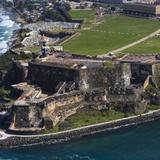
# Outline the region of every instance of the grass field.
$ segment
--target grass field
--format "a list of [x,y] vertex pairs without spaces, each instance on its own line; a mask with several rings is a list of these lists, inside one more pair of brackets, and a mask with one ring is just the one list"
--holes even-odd
[[[47,133],[52,133],[61,131],[71,129],[77,128],[89,125],[105,122],[107,122],[111,121],[128,117],[136,115],[133,113],[124,113],[116,111],[112,109],[113,110],[106,110],[100,111],[89,108],[85,108],[80,110],[75,114],[71,116],[64,120],[64,122],[58,124],[52,129],[44,131],[45,135]],[[160,109],[160,106],[158,105],[148,105],[147,107],[148,111],[153,111],[159,109]],[[63,123],[63,128],[62,126]]]
[[71,15],[73,19],[81,19],[85,20],[85,26],[90,26],[94,21],[95,15],[95,11],[93,10],[72,10],[70,11],[70,15]]
[[151,111],[160,109],[160,106],[158,105],[148,105],[148,110]]
[[[68,51],[73,53],[80,54],[94,55],[103,54],[126,45],[135,41],[151,33],[160,28],[160,21],[146,19],[136,18],[124,16],[120,15],[122,16],[115,16],[105,17],[105,19],[104,23],[100,24],[101,25],[96,26],[92,24],[92,28],[88,30],[83,30],[83,28],[80,32],[80,35],[73,38],[64,44],[64,47],[65,51]],[[83,13],[84,11],[79,12],[77,13],[73,12],[72,15],[74,17],[81,17],[86,16],[87,13]],[[88,16],[90,20],[92,16],[88,15]]]
[[106,122],[123,118],[127,116],[129,116],[128,115],[121,112],[118,112],[114,110],[104,111],[98,111],[93,109],[90,109],[86,110],[82,110],[75,114],[67,118],[64,122],[66,124],[70,126],[66,128],[60,127],[60,124],[56,125],[53,129],[46,131],[43,133],[48,133],[61,131],[63,130],[76,128],[93,124],[101,123],[102,122]]
[[155,54],[160,53],[160,38],[156,37],[155,37],[153,38],[152,38],[142,43],[130,48],[123,51],[124,53],[135,54]]
[[98,123],[110,121],[122,118],[126,117],[125,116],[125,114],[121,112],[117,112],[113,110],[107,111],[102,111],[104,112],[94,110],[92,109],[91,109],[87,111],[81,111],[81,112],[69,117],[64,121],[67,121],[71,126],[71,128],[75,128],[84,126]]

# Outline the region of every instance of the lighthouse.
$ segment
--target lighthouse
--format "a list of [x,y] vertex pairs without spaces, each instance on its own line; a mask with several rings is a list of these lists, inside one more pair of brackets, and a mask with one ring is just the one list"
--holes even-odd
[[44,58],[45,57],[50,53],[50,48],[47,44],[47,41],[45,35],[41,35],[41,37],[39,43],[41,47],[41,54]]

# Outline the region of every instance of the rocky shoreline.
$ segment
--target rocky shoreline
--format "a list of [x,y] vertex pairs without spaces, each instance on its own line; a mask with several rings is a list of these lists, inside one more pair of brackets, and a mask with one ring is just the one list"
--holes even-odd
[[19,38],[19,32],[21,29],[23,24],[22,24],[18,21],[18,17],[17,14],[12,11],[12,13],[15,13],[12,15],[10,14],[9,16],[11,20],[20,25],[19,29],[15,29],[13,32],[12,36],[9,42],[8,43],[9,48],[10,48],[14,47],[16,43]]
[[[10,49],[16,44],[17,40],[18,38],[19,40],[19,32],[23,24],[18,21],[19,17],[11,8],[7,8],[2,6],[0,6],[4,12],[6,16],[9,16],[9,19],[15,23],[16,23],[16,25],[14,24],[13,28],[15,29],[12,31],[12,35],[6,44],[8,45],[8,50]],[[16,26],[17,24],[17,28]]]
[[108,122],[101,123],[87,126],[83,127],[55,133],[40,135],[11,135],[3,133],[0,135],[4,135],[0,138],[0,148],[12,148],[25,146],[29,146],[47,144],[55,144],[65,142],[70,140],[73,139],[100,133],[103,132],[107,132],[130,126],[133,126],[160,119],[160,109],[158,110],[149,112],[141,115],[133,116],[126,118],[121,119]]

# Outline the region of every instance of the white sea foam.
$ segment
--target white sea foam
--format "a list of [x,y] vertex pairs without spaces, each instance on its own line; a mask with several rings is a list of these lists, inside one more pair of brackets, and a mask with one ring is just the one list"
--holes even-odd
[[50,159],[49,160],[53,159],[51,160],[96,160],[88,156],[81,156],[77,154],[73,154],[75,155],[69,155],[62,157],[53,157]]
[[4,37],[0,37],[0,41],[4,40]]
[[3,19],[1,23],[0,21],[0,27],[6,27],[10,28],[13,27],[14,23],[12,20],[4,19],[6,20]]
[[5,53],[8,49],[7,41],[0,41],[0,54],[1,54]]
[[1,41],[0,48],[1,50],[3,48],[7,48],[7,44],[6,41]]
[[6,52],[7,52],[8,49],[6,48],[2,49],[0,49],[0,55]]
[[10,17],[7,15],[2,15],[4,14],[2,10],[2,14],[0,14],[0,17],[2,21],[0,22],[0,26],[3,27],[11,27],[15,24],[14,23],[11,19],[10,21]]
[[0,36],[0,54],[5,53],[7,51],[9,47],[8,48],[8,43],[10,40],[12,36],[14,30],[21,28],[20,27],[20,25],[15,23],[16,22],[12,21],[8,15],[5,14],[7,14],[1,7],[0,10],[0,31],[1,29]]
[[4,34],[7,34],[8,32],[9,31],[5,31]]

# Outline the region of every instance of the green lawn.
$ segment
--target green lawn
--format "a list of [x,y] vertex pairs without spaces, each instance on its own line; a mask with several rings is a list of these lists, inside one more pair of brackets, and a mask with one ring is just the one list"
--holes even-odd
[[128,49],[123,51],[124,53],[137,54],[155,54],[160,53],[160,37],[158,38],[159,37],[156,37],[152,38],[142,43]]
[[30,51],[36,53],[40,52],[41,51],[41,47],[37,46],[32,46],[34,47],[27,47],[22,50]]
[[95,11],[93,10],[72,10],[71,9],[70,14],[73,19],[79,19],[77,20],[82,19],[85,21],[85,26],[89,26],[90,24],[94,22],[95,15]]
[[125,116],[125,114],[121,112],[117,112],[113,110],[107,111],[98,111],[91,109],[87,111],[82,111],[72,116],[68,117],[65,121],[69,122],[69,123],[73,129],[74,128],[75,128],[84,126],[98,123],[110,121],[122,118],[126,117]]
[[158,105],[148,105],[147,108],[149,111],[152,111],[160,109],[160,106]]
[[53,129],[43,132],[45,133],[57,132],[60,131],[70,129],[76,128],[93,124],[104,122],[110,121],[123,118],[129,115],[126,114],[121,112],[113,111],[115,110],[105,111],[99,111],[92,109],[91,109],[87,108],[89,109],[81,110],[75,114],[67,118],[63,123],[64,124],[65,122],[65,126],[67,123],[68,129],[67,127],[65,128],[61,127],[62,124],[60,124],[56,125]]
[[140,18],[136,18],[124,16],[120,15],[122,16],[113,16],[107,17],[105,18],[105,22],[97,26],[94,25],[90,30],[82,30],[80,31],[80,35],[73,38],[64,44],[64,47],[65,51],[68,51],[73,53],[80,54],[94,55],[103,54],[108,52],[126,45],[139,39],[160,28],[160,21],[154,20],[144,19]]

